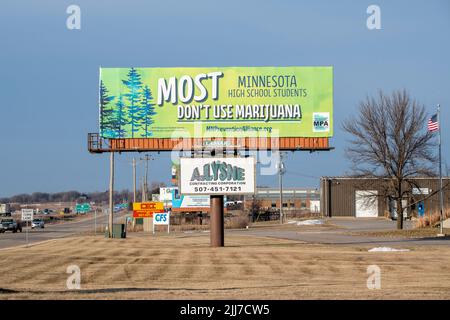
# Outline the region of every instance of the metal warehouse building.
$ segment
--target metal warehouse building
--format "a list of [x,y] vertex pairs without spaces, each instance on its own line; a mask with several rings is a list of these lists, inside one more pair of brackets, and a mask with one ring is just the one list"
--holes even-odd
[[[321,212],[324,216],[331,217],[343,216],[356,217],[378,217],[387,216],[396,210],[396,203],[389,196],[385,196],[384,187],[390,181],[386,179],[360,178],[348,177],[322,177],[320,184],[320,202]],[[405,184],[404,188],[409,188],[408,197],[402,200],[402,207],[407,207],[406,212],[409,216],[417,216],[418,212],[418,204],[421,200],[427,215],[431,212],[438,212],[439,208],[439,189],[439,178],[418,177],[413,179],[415,187],[411,188]],[[449,208],[450,202],[450,178],[446,176],[443,180],[443,189],[444,209]]]
[[[283,188],[283,208],[286,210],[296,210],[300,209],[309,210],[312,212],[320,212],[320,193],[318,189],[304,188]],[[254,196],[256,199],[261,201],[261,207],[265,209],[276,209],[280,207],[280,189],[276,188],[258,188]],[[246,196],[245,201],[245,207],[248,208],[251,204],[253,196]]]

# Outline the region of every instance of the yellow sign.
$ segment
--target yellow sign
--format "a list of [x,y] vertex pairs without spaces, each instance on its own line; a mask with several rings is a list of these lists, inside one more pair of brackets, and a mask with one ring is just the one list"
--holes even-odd
[[163,202],[135,202],[137,203],[133,203],[133,217],[136,218],[149,218],[153,217],[153,213],[163,213],[164,209]]

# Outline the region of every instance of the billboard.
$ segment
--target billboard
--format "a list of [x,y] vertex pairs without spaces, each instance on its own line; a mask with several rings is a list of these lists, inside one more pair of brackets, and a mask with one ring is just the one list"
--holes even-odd
[[333,67],[212,67],[208,68],[100,68],[99,114],[100,135],[104,138],[159,138],[252,137],[260,136],[275,137],[331,137],[333,133]]
[[254,157],[230,158],[221,158],[216,157],[212,158],[180,158],[180,193],[183,195],[220,194],[218,195],[229,194],[236,194],[240,195],[245,194],[254,194],[256,185],[255,182],[255,169],[256,163]]

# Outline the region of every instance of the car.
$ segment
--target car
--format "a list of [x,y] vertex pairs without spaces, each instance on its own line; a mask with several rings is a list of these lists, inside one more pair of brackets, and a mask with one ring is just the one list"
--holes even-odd
[[44,228],[44,220],[39,218],[35,218],[35,220],[34,218],[31,224],[31,228],[33,229],[36,228]]
[[20,223],[18,223],[12,219],[1,219],[0,222],[0,232],[3,233],[7,231],[11,231],[14,233],[16,233],[18,231],[22,232],[22,227]]

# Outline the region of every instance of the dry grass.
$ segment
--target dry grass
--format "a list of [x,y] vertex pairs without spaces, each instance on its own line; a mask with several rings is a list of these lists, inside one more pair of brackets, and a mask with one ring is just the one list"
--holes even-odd
[[[428,227],[424,228],[409,229],[397,230],[389,230],[377,231],[355,232],[349,232],[348,234],[356,236],[378,237],[399,238],[430,238],[437,237],[437,234],[441,231],[437,228]],[[444,234],[450,234],[450,229],[443,228]]]
[[245,228],[250,225],[249,217],[246,213],[242,212],[241,213],[235,216],[229,217],[229,218],[225,220],[225,228],[234,229],[240,229]]
[[[427,214],[423,217],[417,219],[415,223],[415,227],[418,228],[425,228],[431,226],[435,226],[439,224],[440,222],[440,212],[436,211],[429,215]],[[448,209],[443,211],[444,219],[450,218],[450,209]]]
[[[143,233],[130,235],[127,239],[106,239],[101,236],[89,236],[69,238],[53,241],[27,248],[13,248],[0,251],[0,299],[205,299],[398,299],[450,299],[450,276],[447,267],[450,256],[450,248],[444,246],[415,248],[410,252],[386,253],[370,253],[363,247],[311,245],[292,241],[248,236],[226,235],[226,248],[210,248],[208,234],[174,235],[161,234],[156,237]],[[376,263],[382,270],[382,290],[367,290],[367,267]],[[66,290],[66,267],[75,264],[81,268],[81,290]]]

